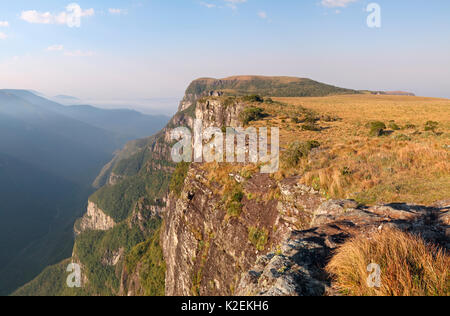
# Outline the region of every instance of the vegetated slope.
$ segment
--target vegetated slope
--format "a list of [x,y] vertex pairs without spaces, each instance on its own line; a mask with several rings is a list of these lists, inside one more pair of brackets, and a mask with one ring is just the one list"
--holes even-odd
[[69,258],[54,265],[46,267],[39,275],[25,286],[18,289],[13,295],[20,296],[77,296],[86,295],[85,291],[75,288],[69,288],[66,283],[68,275],[66,272],[68,265],[72,262]]
[[[142,125],[134,131],[140,135],[150,135],[164,124],[166,120],[147,116],[141,116],[133,111],[112,112],[90,108],[72,112],[71,108],[63,106],[25,90],[0,90],[0,150],[2,157],[2,167],[3,176],[0,180],[0,185],[3,189],[0,221],[3,229],[1,238],[5,246],[0,248],[0,272],[2,280],[0,284],[0,294],[6,294],[33,278],[46,266],[57,262],[71,255],[73,246],[73,222],[82,214],[87,198],[92,192],[91,183],[102,167],[125,142],[136,137],[129,127],[141,119],[148,122],[149,126]],[[119,116],[123,116],[124,129],[120,128]],[[110,124],[106,121],[110,118],[116,118]],[[132,117],[126,115],[130,112]]]
[[193,94],[198,95],[205,91],[222,91],[230,95],[235,95],[239,96],[253,94],[257,94],[262,96],[281,97],[314,97],[338,94],[357,94],[361,92],[354,90],[341,88],[329,85],[305,78],[285,77],[244,76],[237,76],[221,79],[204,78],[198,79],[191,83],[187,90],[187,94]]
[[[348,100],[351,96],[335,96],[347,100],[347,104],[336,106],[331,101],[328,108],[316,109],[314,105],[330,98],[275,99],[255,97],[210,96],[210,86],[204,86],[198,90],[189,89],[180,105],[180,110],[165,129],[154,137],[131,144],[111,162],[102,175],[106,185],[89,199],[98,206],[98,217],[110,216],[117,225],[105,231],[82,231],[75,244],[73,260],[81,264],[85,281],[83,289],[94,295],[130,295],[161,294],[164,287],[166,295],[223,295],[227,294],[312,295],[333,294],[333,282],[323,269],[335,250],[351,236],[366,238],[366,232],[388,225],[424,234],[430,242],[438,242],[444,247],[449,244],[444,228],[448,225],[448,204],[443,201],[432,206],[397,204],[377,206],[372,204],[390,201],[401,201],[431,203],[432,199],[448,199],[449,159],[448,145],[449,129],[447,121],[440,120],[437,124],[424,124],[423,120],[435,118],[432,114],[395,125],[385,112],[390,106],[373,107],[382,97],[367,95],[356,96],[354,102]],[[271,176],[259,174],[259,164],[183,164],[176,166],[168,159],[172,143],[168,137],[171,127],[192,126],[194,117],[202,118],[205,126],[242,126],[244,122],[254,127],[280,126],[282,154],[280,172]],[[362,100],[371,100],[357,121],[335,114],[346,105],[354,107]],[[375,136],[369,136],[372,119],[383,120],[386,127]],[[416,188],[427,181],[434,186],[433,194],[426,197]],[[384,96],[413,112],[415,106],[398,97]],[[445,116],[448,103],[443,102],[436,110]],[[164,219],[160,235],[158,220]],[[425,160],[413,158],[425,154]],[[340,200],[351,197],[358,201]]]
[[88,193],[88,189],[17,159],[4,154],[0,153],[0,277],[1,281],[0,295],[8,294],[22,284],[33,278],[46,266],[56,262],[70,255],[73,245],[72,230],[73,222],[83,212],[84,200]]

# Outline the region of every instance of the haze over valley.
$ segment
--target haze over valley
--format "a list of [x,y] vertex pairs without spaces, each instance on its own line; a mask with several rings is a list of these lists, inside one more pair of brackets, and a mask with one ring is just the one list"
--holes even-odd
[[163,116],[149,116],[130,110],[106,110],[86,105],[64,106],[26,90],[0,90],[0,193],[2,204],[0,208],[0,239],[2,243],[0,250],[0,294],[6,294],[32,278],[46,266],[68,257],[71,253],[73,241],[73,226],[75,219],[84,213],[87,198],[93,191],[92,183],[102,168],[111,158],[114,152],[122,147],[127,141],[149,136],[163,127],[168,118]]

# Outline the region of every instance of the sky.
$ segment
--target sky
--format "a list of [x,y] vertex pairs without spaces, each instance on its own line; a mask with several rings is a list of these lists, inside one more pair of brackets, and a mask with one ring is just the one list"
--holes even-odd
[[[418,95],[450,98],[450,1],[446,0],[231,0],[77,0],[73,2],[62,0],[0,0],[0,88],[32,89],[50,96],[69,95],[107,107],[127,105],[149,113],[173,113],[190,81],[200,77],[221,78],[236,75],[280,75],[304,77],[347,88],[377,90],[401,90],[414,92]],[[376,3],[375,11],[367,11],[370,3]]]

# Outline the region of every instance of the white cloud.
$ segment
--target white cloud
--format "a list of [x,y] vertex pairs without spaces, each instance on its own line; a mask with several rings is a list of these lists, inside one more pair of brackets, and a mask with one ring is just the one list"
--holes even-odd
[[246,0],[225,0],[226,4],[227,2],[227,6],[228,6],[234,10],[238,8],[236,7],[240,4],[245,3],[248,1]]
[[85,51],[78,50],[74,51],[68,51],[64,52],[64,55],[70,57],[90,57],[95,55],[94,52],[90,51]]
[[62,45],[60,45],[56,44],[58,45],[53,45],[48,47],[47,50],[48,51],[62,51],[64,50],[64,46]]
[[116,8],[109,8],[108,10],[110,14],[115,15],[127,14],[127,10]]
[[267,13],[263,11],[259,11],[261,12],[258,12],[258,16],[262,19],[267,19],[268,17]]
[[7,36],[5,33],[1,32],[0,33],[0,40],[4,40],[8,37]]
[[359,0],[322,0],[321,4],[326,7],[330,8],[341,7],[346,7],[350,4],[354,2],[356,2]]
[[218,6],[215,4],[203,2],[199,3],[203,6],[204,6],[210,9],[212,8],[216,8]]
[[60,44],[50,45],[46,50],[49,52],[62,52],[64,56],[71,57],[91,57],[95,55],[95,53],[91,51],[75,50],[71,51],[65,49],[64,45]]
[[65,24],[70,27],[81,27],[81,18],[86,17],[92,16],[96,13],[93,8],[84,10],[76,3],[72,3],[66,7],[66,11],[55,14],[48,12],[39,12],[35,10],[22,11],[21,15],[21,19],[29,23],[36,24]]
[[219,9],[230,8],[234,10],[237,10],[239,4],[242,4],[247,2],[247,0],[222,0],[221,3],[222,4],[217,4],[210,2],[200,2],[200,6],[201,5],[209,9],[217,8]]
[[0,27],[9,27],[9,22],[7,21],[0,21]]

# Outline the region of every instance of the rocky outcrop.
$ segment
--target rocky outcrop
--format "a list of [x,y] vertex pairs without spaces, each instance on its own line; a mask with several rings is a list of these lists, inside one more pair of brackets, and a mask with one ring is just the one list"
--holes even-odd
[[246,104],[237,100],[232,100],[228,103],[224,104],[224,100],[220,98],[216,99],[214,98],[210,98],[199,101],[196,107],[195,114],[196,119],[203,120],[203,128],[212,127],[216,127],[220,128],[224,126],[227,127],[238,127],[242,125],[239,116],[243,109],[245,108]]
[[388,228],[395,228],[422,236],[426,240],[450,250],[450,237],[447,232],[448,228],[445,219],[448,213],[448,203],[441,201],[430,207],[408,204],[398,204],[380,205],[368,208],[359,206],[353,201],[347,200],[331,200],[322,204],[314,213],[312,228],[301,231],[292,231],[291,235],[279,251],[259,257],[254,266],[247,272],[243,274],[236,295],[301,296],[334,295],[338,294],[333,290],[332,281],[324,271],[325,266],[335,250],[349,238]]
[[105,214],[102,210],[98,208],[96,204],[90,201],[88,203],[87,211],[83,217],[78,221],[74,228],[76,234],[78,235],[84,232],[89,230],[106,231],[112,229],[115,225],[114,220],[109,216]]
[[[166,295],[233,295],[242,273],[251,267],[259,254],[266,252],[286,238],[284,229],[275,230],[283,222],[277,209],[277,204],[276,200],[264,201],[252,200],[245,196],[242,201],[243,211],[239,217],[227,218],[227,213],[221,205],[223,197],[217,193],[219,186],[208,181],[207,174],[196,165],[193,165],[187,176],[184,188],[180,198],[171,195],[164,217],[164,228],[161,237],[167,270],[166,275]],[[267,177],[264,182],[259,176],[247,182],[246,186],[249,193],[266,192],[277,187],[276,183]],[[252,226],[267,233],[267,244],[258,250],[249,239],[249,230]]]

